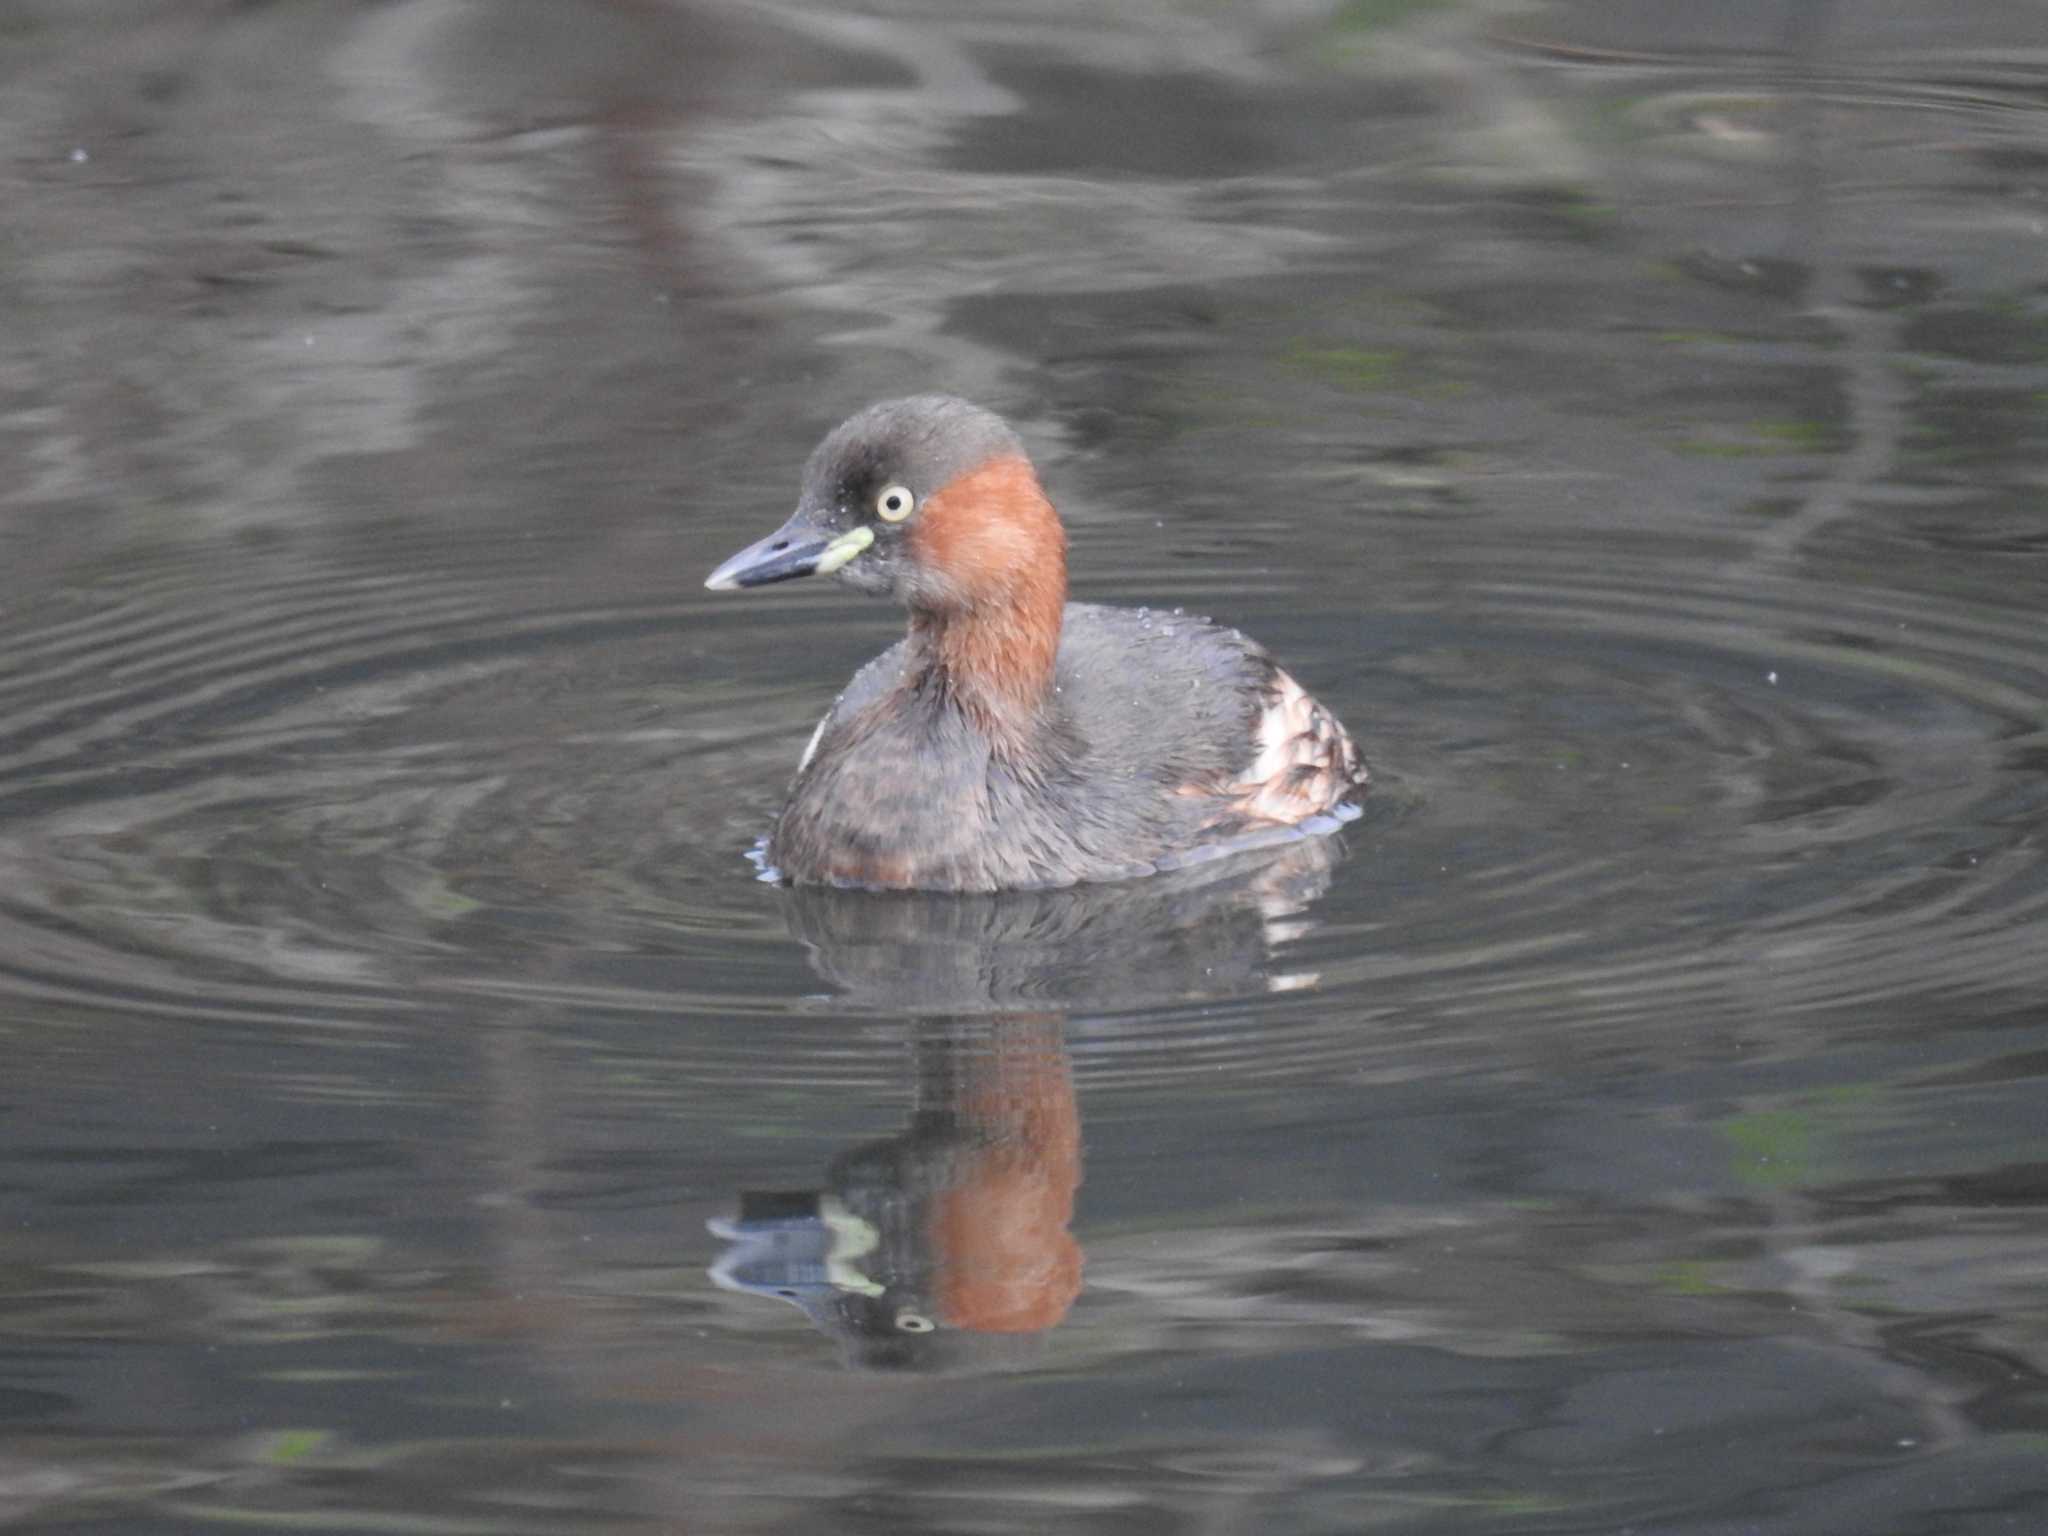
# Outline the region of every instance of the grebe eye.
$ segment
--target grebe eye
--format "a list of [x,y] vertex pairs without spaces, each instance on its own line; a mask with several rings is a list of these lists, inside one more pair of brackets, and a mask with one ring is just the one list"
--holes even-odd
[[934,1331],[937,1324],[930,1318],[907,1309],[898,1312],[895,1317],[895,1325],[900,1331],[912,1333],[926,1333]]
[[878,515],[884,520],[891,523],[900,522],[910,515],[916,504],[915,497],[909,489],[899,484],[893,484],[884,488],[876,498],[875,506]]

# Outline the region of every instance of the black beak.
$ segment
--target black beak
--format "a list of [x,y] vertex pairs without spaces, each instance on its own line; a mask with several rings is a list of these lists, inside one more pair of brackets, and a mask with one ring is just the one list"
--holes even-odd
[[781,528],[734,554],[715,569],[705,581],[706,588],[719,591],[754,587],[811,575],[819,569],[819,563],[833,543],[833,535],[819,528],[810,513],[799,509]]

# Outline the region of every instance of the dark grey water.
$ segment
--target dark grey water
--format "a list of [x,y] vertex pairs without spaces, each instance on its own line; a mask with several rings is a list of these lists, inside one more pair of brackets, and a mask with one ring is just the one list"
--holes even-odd
[[[2048,34],[2031,6],[1900,3],[824,6],[541,1],[128,5],[17,0],[0,26],[0,1524],[82,1531],[1306,1532],[1982,1533],[2048,1525]],[[801,896],[756,883],[747,860],[818,711],[898,621],[829,587],[720,598],[702,572],[782,516],[815,435],[870,397],[936,387],[973,395],[1019,423],[1069,520],[1080,597],[1202,610],[1265,639],[1361,736],[1378,777],[1365,817],[1332,844],[1117,890],[989,900]]]

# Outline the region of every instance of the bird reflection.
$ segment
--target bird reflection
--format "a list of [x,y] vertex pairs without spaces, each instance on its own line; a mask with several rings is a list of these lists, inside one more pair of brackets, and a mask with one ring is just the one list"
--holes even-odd
[[1326,889],[1343,849],[1336,838],[1320,837],[1125,883],[994,894],[896,893],[797,887],[782,890],[790,933],[807,951],[814,969],[853,1005],[896,1014],[997,1014],[1027,1011],[1101,1012],[1304,986],[1315,978],[1276,972],[1275,950],[1306,927],[1301,914]]
[[910,1120],[898,1134],[852,1147],[831,1161],[819,1190],[743,1193],[738,1214],[709,1224],[728,1245],[710,1273],[722,1288],[790,1301],[841,1344],[850,1364],[876,1370],[959,1370],[1016,1362],[1067,1315],[1081,1289],[1082,1253],[1070,1229],[1083,1160],[1080,1120],[1064,1033],[1069,1014],[1298,986],[1314,978],[1275,973],[1274,948],[1300,929],[1302,909],[1326,888],[1338,851],[1334,840],[1320,839],[1123,885],[975,896],[795,888],[783,892],[789,926],[819,973],[853,1005],[909,1015]]
[[976,1347],[976,1337],[1041,1333],[1063,1319],[1080,1288],[1081,1252],[1068,1228],[1081,1175],[1081,1138],[1072,1078],[1056,1014],[918,1026],[911,1049],[915,1099],[908,1127],[895,1136],[857,1146],[833,1159],[821,1191],[743,1195],[737,1219],[713,1221],[712,1230],[731,1244],[711,1273],[720,1286],[791,1300],[846,1347],[851,1362],[869,1368],[941,1369],[1002,1353],[1000,1348]]

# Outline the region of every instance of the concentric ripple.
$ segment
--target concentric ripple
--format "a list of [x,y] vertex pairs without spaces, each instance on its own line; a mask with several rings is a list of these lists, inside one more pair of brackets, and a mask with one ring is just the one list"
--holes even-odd
[[[1553,547],[1459,584],[1455,614],[1418,601],[1373,618],[1354,652],[1289,656],[1368,741],[1377,777],[1365,818],[1307,857],[1245,861],[1115,890],[972,899],[799,894],[757,885],[745,857],[829,688],[886,630],[853,625],[832,592],[729,607],[693,594],[609,604],[537,601],[548,551],[427,544],[400,556],[237,563],[171,557],[9,618],[0,746],[0,831],[9,878],[0,901],[0,987],[13,997],[271,1029],[385,1031],[451,1008],[565,1020],[619,1073],[610,1093],[703,1097],[757,1083],[882,1086],[900,1070],[901,1015],[1059,1010],[1068,1016],[1082,1083],[1134,1108],[1193,1079],[1252,1093],[1313,1076],[1411,1071],[1413,1039],[1509,1069],[1516,1050],[1617,1049],[1647,1017],[1685,1021],[1680,1049],[1722,1050],[1758,1020],[1839,1028],[1874,1000],[2017,997],[2048,982],[2048,949],[2026,941],[2048,903],[2041,839],[2048,670],[2035,615],[1732,568],[1669,588],[1670,562],[1651,551],[1591,565]],[[1222,569],[1182,573],[1191,595],[1227,588]]]
[[[474,947],[462,934],[541,905],[573,930],[583,908],[602,899],[611,920],[651,914],[671,936],[693,926],[677,893],[712,876],[707,839],[686,833],[671,846],[665,826],[673,807],[720,804],[745,815],[746,745],[775,725],[735,700],[708,726],[677,701],[686,681],[664,657],[685,620],[673,606],[537,606],[536,550],[494,564],[487,549],[441,547],[411,568],[385,546],[372,567],[320,562],[266,576],[260,562],[165,559],[42,612],[14,614],[0,696],[0,819],[11,877],[0,903],[11,987],[36,996],[232,1012],[241,1007],[280,1019],[382,1009],[416,996],[422,970]],[[642,665],[614,694],[583,688],[579,668],[617,669],[625,656]],[[678,784],[721,788],[700,801]]]

